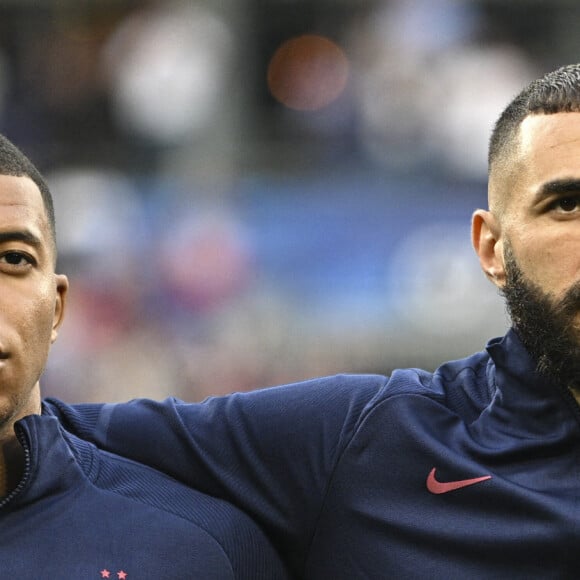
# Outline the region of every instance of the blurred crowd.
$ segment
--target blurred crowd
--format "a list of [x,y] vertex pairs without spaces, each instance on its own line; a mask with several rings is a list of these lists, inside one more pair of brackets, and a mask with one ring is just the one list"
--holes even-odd
[[98,0],[81,2],[0,2],[0,129],[34,160],[46,176],[55,198],[61,269],[72,281],[67,317],[44,380],[44,392],[73,401],[173,395],[189,400],[336,372],[388,372],[397,365],[427,366],[481,347],[489,336],[503,332],[505,319],[501,302],[480,274],[469,247],[468,224],[471,210],[485,203],[486,151],[490,127],[501,108],[528,80],[578,55],[576,35],[568,34],[576,7],[566,2],[456,2],[452,0],[266,1],[249,0],[183,1]]

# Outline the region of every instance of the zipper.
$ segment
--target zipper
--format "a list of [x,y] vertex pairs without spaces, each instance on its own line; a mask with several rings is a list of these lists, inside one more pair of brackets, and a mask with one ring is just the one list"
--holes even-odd
[[13,500],[23,489],[26,485],[29,479],[31,470],[31,456],[28,443],[22,429],[16,426],[16,436],[24,451],[25,461],[23,474],[17,487],[1,500],[0,501],[0,509],[5,508],[7,504]]

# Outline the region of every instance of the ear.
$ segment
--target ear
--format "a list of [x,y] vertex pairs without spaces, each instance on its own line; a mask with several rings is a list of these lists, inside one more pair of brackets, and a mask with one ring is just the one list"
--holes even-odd
[[501,227],[496,217],[491,212],[479,209],[473,213],[472,220],[472,244],[479,258],[480,264],[482,269],[490,281],[500,288],[505,284],[505,269],[503,251],[503,241],[501,235]]
[[69,284],[68,279],[65,275],[55,274],[56,290],[55,310],[54,313],[51,340],[51,344],[56,341],[58,334],[58,330],[64,318],[65,307]]

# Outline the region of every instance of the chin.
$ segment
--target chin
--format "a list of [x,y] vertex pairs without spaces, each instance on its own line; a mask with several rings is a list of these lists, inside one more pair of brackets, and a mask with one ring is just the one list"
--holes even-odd
[[40,401],[37,402],[37,397],[34,389],[30,392],[13,395],[6,394],[0,389],[0,435],[3,437],[14,435],[13,427],[14,423],[23,417],[40,412]]

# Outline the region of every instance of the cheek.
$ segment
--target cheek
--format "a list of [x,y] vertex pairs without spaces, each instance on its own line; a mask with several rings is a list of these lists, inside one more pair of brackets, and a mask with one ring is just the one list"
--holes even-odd
[[520,266],[528,278],[541,286],[543,290],[558,296],[567,290],[573,284],[580,280],[580,237],[564,236],[560,235],[550,238],[532,235],[522,241],[519,250],[519,260]]
[[54,298],[48,293],[41,296],[37,296],[34,300],[29,301],[27,308],[24,311],[24,329],[27,341],[36,347],[44,350],[44,344],[48,350],[52,331],[52,327],[54,315]]

